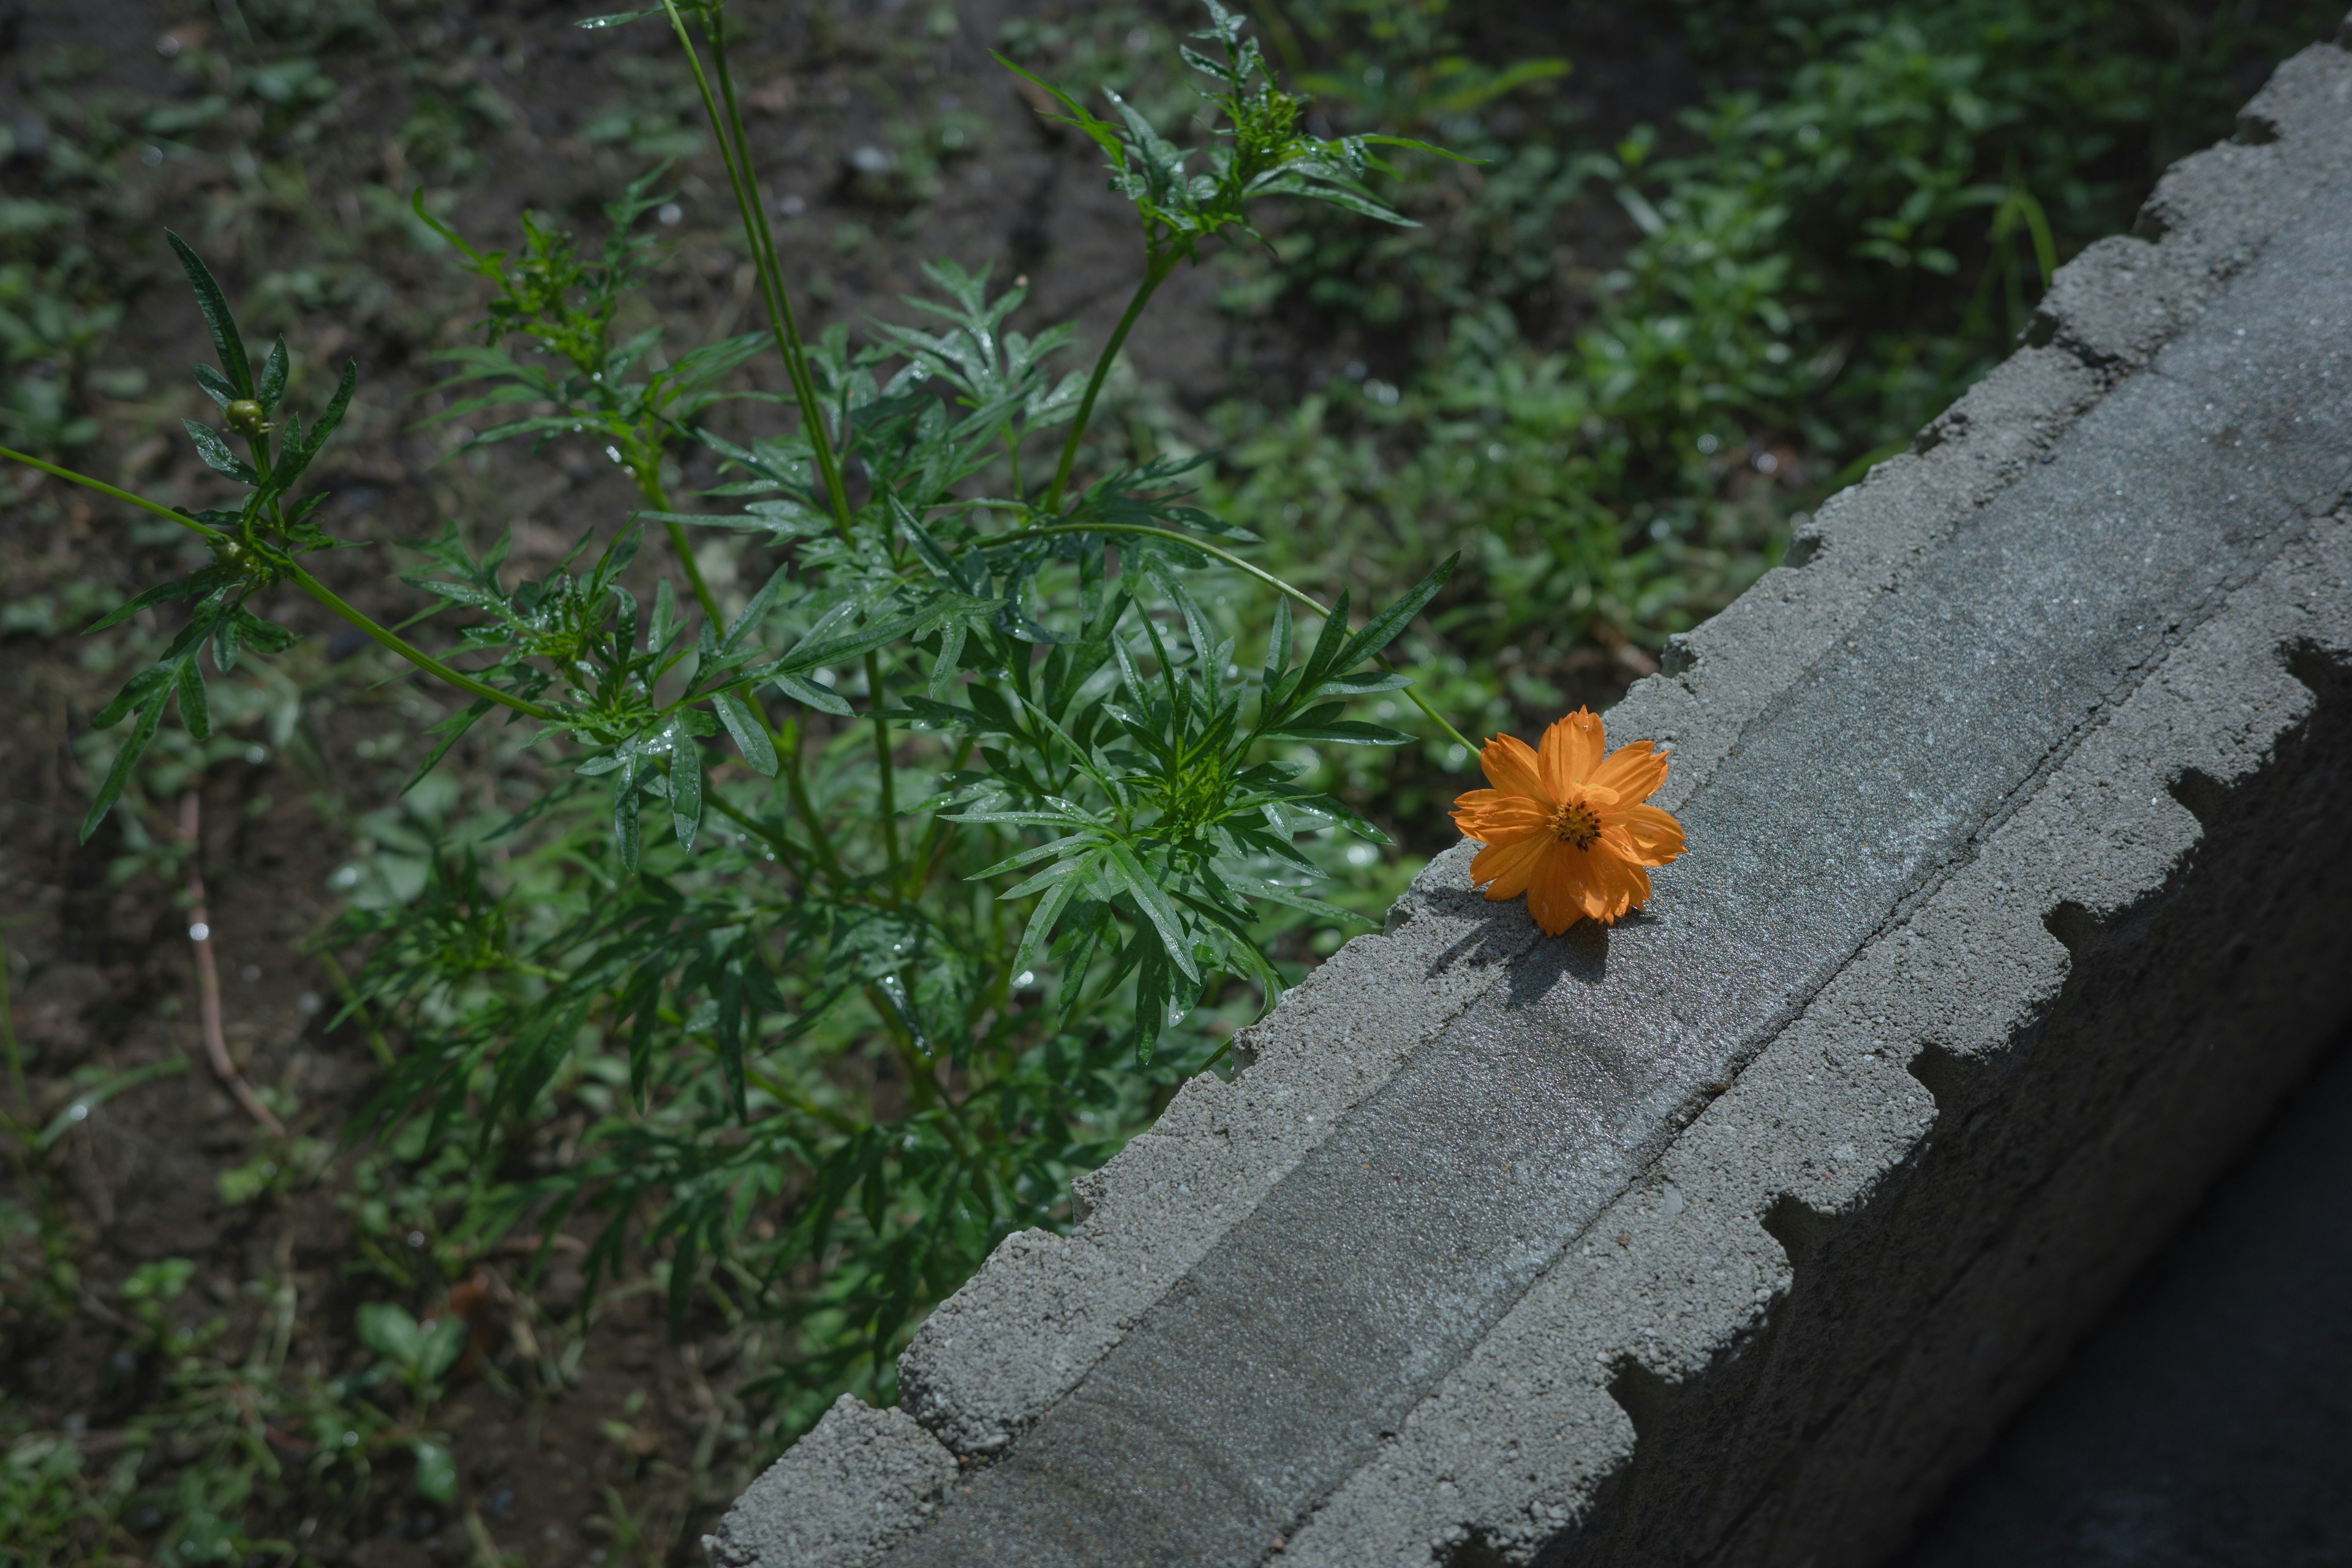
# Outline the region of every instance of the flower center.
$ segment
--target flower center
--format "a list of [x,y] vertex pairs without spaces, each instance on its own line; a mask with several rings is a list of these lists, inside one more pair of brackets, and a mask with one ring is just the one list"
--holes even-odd
[[1601,826],[1596,814],[1583,802],[1572,802],[1556,808],[1549,821],[1549,830],[1560,841],[1580,850],[1589,848],[1600,835]]

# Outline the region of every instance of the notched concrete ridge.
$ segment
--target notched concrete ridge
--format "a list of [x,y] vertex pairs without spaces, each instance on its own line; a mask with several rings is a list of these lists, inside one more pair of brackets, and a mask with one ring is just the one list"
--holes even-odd
[[[1466,847],[1433,861],[1378,935],[1352,941],[1236,1044],[1237,1078],[1189,1082],[1155,1127],[1079,1185],[1073,1233],[1016,1235],[922,1327],[900,1364],[903,1412],[843,1403],[741,1499],[706,1545],[721,1568],[1007,1561],[1410,1563],[1869,1561],[1984,1437],[2276,1094],[2346,998],[2335,941],[2352,882],[2312,803],[2352,788],[2340,671],[2352,655],[2352,527],[2336,508],[2352,459],[2352,55],[2319,45],[2287,62],[2241,116],[2241,136],[2169,170],[2137,226],[2062,268],[2021,351],[1801,530],[1786,565],[1692,634],[1607,717],[1612,732],[1674,744],[1667,804],[1703,828],[1653,908],[1606,941],[1541,944],[1517,905],[1489,906],[1466,888]],[[2250,815],[2292,825],[2306,874],[2291,884]],[[1806,831],[1849,858],[1828,880],[1785,862]],[[2181,987],[2260,984],[2236,1024]],[[1360,1253],[1326,1243],[1334,1220],[1381,1233]]]

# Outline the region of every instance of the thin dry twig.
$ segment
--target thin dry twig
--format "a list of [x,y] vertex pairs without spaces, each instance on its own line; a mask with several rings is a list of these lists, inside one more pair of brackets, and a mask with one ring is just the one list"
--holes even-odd
[[286,1137],[286,1128],[241,1075],[230,1057],[225,1039],[220,984],[211,941],[205,892],[200,871],[201,806],[199,791],[192,787],[183,793],[179,823],[183,839],[187,846],[186,881],[190,922],[188,932],[194,950],[199,984],[202,1032],[208,1059],[216,1076],[251,1117],[275,1137]]

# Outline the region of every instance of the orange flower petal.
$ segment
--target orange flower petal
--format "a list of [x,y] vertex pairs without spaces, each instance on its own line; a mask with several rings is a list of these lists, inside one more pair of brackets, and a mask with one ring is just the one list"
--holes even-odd
[[1485,743],[1480,753],[1481,767],[1490,784],[1505,793],[1541,799],[1556,804],[1544,786],[1536,752],[1515,737],[1500,733]]
[[1555,800],[1565,800],[1571,786],[1588,782],[1603,757],[1605,746],[1601,721],[1587,709],[1580,709],[1549,726],[1541,740],[1540,755],[1544,778]]
[[1603,816],[1603,837],[1620,844],[1628,859],[1647,866],[1663,865],[1684,853],[1685,846],[1685,833],[1678,821],[1662,809],[1643,805],[1619,807]]
[[[1547,727],[1538,751],[1508,735],[1497,735],[1482,747],[1479,761],[1492,789],[1464,792],[1454,802],[1454,819],[1465,837],[1483,845],[1471,863],[1472,882],[1495,902],[1526,894],[1530,917],[1547,935],[1558,936],[1584,917],[1608,925],[1647,902],[1654,890],[1644,868],[1664,864],[1685,852],[1685,831],[1670,813],[1642,804],[1666,778],[1669,759],[1648,742],[1635,742],[1608,754],[1600,718],[1582,709]],[[1586,849],[1574,848],[1552,831],[1554,812],[1570,804],[1591,809],[1601,834]]]
[[1600,764],[1587,783],[1615,790],[1622,801],[1632,803],[1644,800],[1662,784],[1667,773],[1668,757],[1654,752],[1651,742],[1637,740],[1621,748]]
[[1652,894],[1651,883],[1642,868],[1608,850],[1597,847],[1592,858],[1596,863],[1594,882],[1601,890],[1605,911],[1594,915],[1604,924],[1612,924],[1630,910],[1644,905]]
[[1547,936],[1559,936],[1587,913],[1593,904],[1591,879],[1593,854],[1554,842],[1557,852],[1541,859],[1528,889],[1528,913]]
[[1473,886],[1492,880],[1484,896],[1490,901],[1501,901],[1513,898],[1527,890],[1530,880],[1549,852],[1561,849],[1558,840],[1546,835],[1504,844],[1489,844],[1474,858],[1471,869]]
[[1452,817],[1465,837],[1487,843],[1509,842],[1548,831],[1552,808],[1541,801],[1496,791],[1478,791],[1458,797]]

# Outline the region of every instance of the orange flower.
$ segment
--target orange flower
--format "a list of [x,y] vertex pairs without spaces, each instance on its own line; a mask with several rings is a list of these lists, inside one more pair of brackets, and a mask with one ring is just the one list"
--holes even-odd
[[1547,935],[1559,936],[1582,916],[1608,924],[1649,899],[1652,889],[1644,868],[1661,866],[1683,853],[1685,837],[1675,816],[1641,803],[1661,787],[1669,762],[1646,741],[1633,742],[1605,756],[1601,721],[1581,708],[1549,727],[1538,752],[1510,735],[1497,735],[1483,746],[1479,762],[1492,789],[1469,791],[1458,796],[1453,816],[1465,837],[1484,844],[1470,868],[1473,884],[1486,883],[1486,899],[1499,901],[1527,893],[1530,916]]

